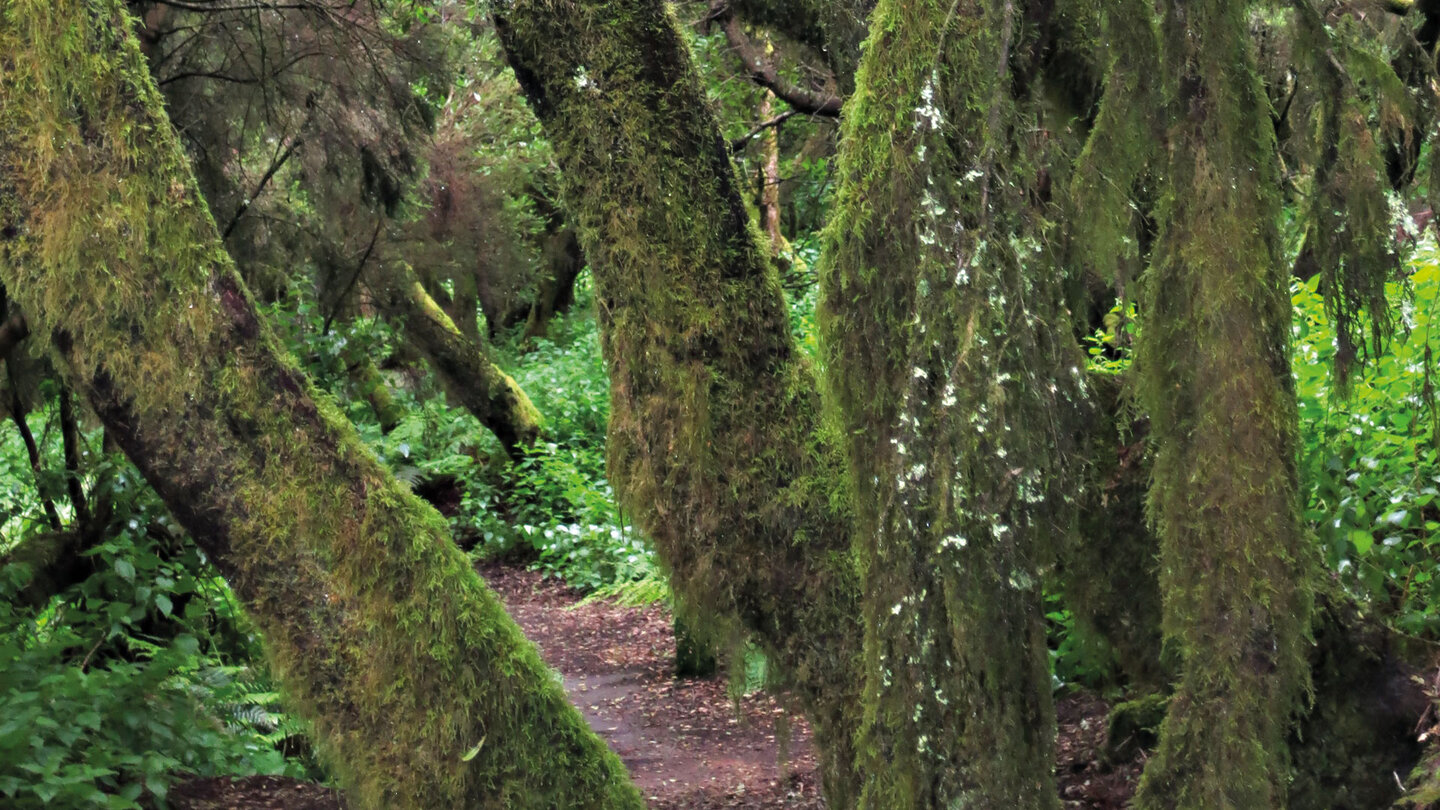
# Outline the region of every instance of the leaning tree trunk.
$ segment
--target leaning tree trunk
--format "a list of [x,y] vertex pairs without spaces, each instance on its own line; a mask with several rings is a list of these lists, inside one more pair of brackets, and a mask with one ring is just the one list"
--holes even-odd
[[585,262],[576,230],[558,217],[558,211],[542,237],[541,262],[541,276],[527,315],[524,335],[527,340],[544,336],[552,319],[558,314],[569,309],[574,300],[575,286]]
[[618,493],[655,542],[677,595],[701,615],[754,634],[781,673],[790,679],[815,725],[830,806],[843,809],[853,801],[855,778],[851,745],[857,719],[859,640],[856,587],[849,554],[850,531],[837,455],[821,431],[816,381],[792,338],[777,273],[747,213],[725,143],[674,20],[659,0],[522,0],[497,11],[496,24],[511,63],[557,154],[566,201],[594,274],[612,395],[608,468]]
[[368,403],[378,422],[382,433],[388,433],[398,427],[405,415],[404,410],[391,391],[380,370],[361,344],[350,341],[343,349],[341,359],[345,366],[353,392]]
[[358,807],[642,807],[619,762],[587,728],[541,660],[450,540],[441,517],[405,491],[360,444],[352,429],[285,358],[258,317],[206,211],[119,0],[7,3],[0,12],[0,276],[38,334],[50,336],[66,375],[229,582],[255,621],[294,708],[312,720],[318,741]]
[[1150,507],[1161,541],[1160,570],[1166,638],[1182,658],[1179,684],[1162,729],[1159,750],[1146,769],[1136,804],[1143,808],[1248,808],[1284,806],[1286,798],[1286,734],[1308,690],[1307,652],[1312,604],[1311,555],[1299,523],[1296,457],[1297,415],[1289,368],[1290,299],[1278,228],[1279,202],[1274,138],[1248,35],[1246,3],[1229,0],[1165,4],[1161,27],[1164,107],[1169,123],[1164,192],[1156,219],[1162,226],[1146,282],[1137,355],[1142,399],[1151,417],[1155,455]]
[[405,265],[397,263],[386,267],[376,297],[377,303],[389,315],[399,321],[408,340],[425,355],[451,395],[497,437],[508,454],[517,459],[540,438],[542,431],[540,414],[521,387],[494,362],[487,347],[468,338],[425,290],[417,276]]
[[1078,356],[1063,303],[1061,273],[1041,248],[1039,217],[1027,195],[1037,143],[1022,139],[1029,102],[1012,97],[1011,57],[1026,37],[1026,3],[1007,0],[881,1],[873,15],[873,30],[844,119],[837,196],[822,263],[822,326],[828,369],[847,436],[858,515],[866,629],[865,719],[860,746],[866,808],[1058,807],[1053,745],[1054,719],[1042,616],[1041,569],[1050,551],[1047,540],[1073,522],[1066,463],[1066,426],[1082,398]]

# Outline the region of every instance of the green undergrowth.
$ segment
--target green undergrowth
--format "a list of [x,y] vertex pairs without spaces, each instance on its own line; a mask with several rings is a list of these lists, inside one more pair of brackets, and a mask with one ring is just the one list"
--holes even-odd
[[[1306,527],[1320,548],[1327,567],[1352,592],[1398,629],[1428,638],[1440,638],[1440,569],[1433,563],[1440,548],[1440,434],[1436,430],[1434,359],[1440,344],[1440,249],[1428,238],[1409,256],[1404,283],[1391,282],[1385,291],[1397,318],[1398,334],[1352,370],[1345,391],[1338,385],[1333,363],[1339,341],[1319,289],[1320,277],[1292,282],[1292,361],[1300,424],[1299,466]],[[1123,313],[1117,303],[1101,329],[1087,339],[1091,371],[1122,375],[1129,367],[1129,346],[1136,328],[1133,305]],[[1053,604],[1049,616],[1057,679],[1084,683],[1102,680],[1104,667],[1069,637],[1070,617],[1062,605]]]
[[[322,778],[306,738],[306,724],[284,711],[255,639],[233,596],[193,544],[186,541],[152,491],[127,462],[118,457],[97,461],[88,468],[87,485],[99,480],[114,512],[99,543],[82,552],[83,575],[35,607],[18,598],[36,573],[25,563],[0,564],[0,805],[15,809],[46,807],[162,808],[171,785],[192,777],[273,773],[309,779]],[[48,528],[37,493],[58,496],[53,485],[37,490],[21,477],[6,498],[0,554],[20,544],[45,540]],[[21,466],[28,477],[28,460],[10,436],[0,443],[0,469],[13,480]],[[30,417],[43,451],[45,470],[60,469],[44,411]],[[60,510],[68,528],[73,528],[69,509]]]
[[1314,531],[1328,565],[1352,591],[1366,600],[1400,629],[1430,638],[1440,637],[1440,578],[1434,561],[1440,546],[1440,435],[1436,431],[1433,370],[1435,350],[1440,344],[1440,253],[1432,240],[1425,240],[1410,259],[1408,284],[1388,284],[1386,294],[1399,314],[1399,334],[1351,375],[1347,394],[1340,391],[1330,370],[1338,341],[1314,281],[1295,285],[1294,362],[1301,426],[1301,474],[1306,503],[1305,518]]
[[[497,344],[497,360],[526,392],[544,417],[545,439],[513,462],[506,457],[492,434],[423,375],[417,383],[401,372],[387,373],[406,416],[392,431],[383,434],[369,405],[357,396],[342,397],[344,410],[369,445],[398,478],[437,503],[448,516],[454,536],[478,559],[500,557],[522,560],[576,588],[639,604],[669,598],[650,544],[620,510],[605,471],[605,434],[609,411],[609,393],[588,277],[582,277],[572,312],[554,318],[544,337],[527,339],[517,331]],[[304,348],[307,370],[337,393],[346,393],[347,380],[342,358],[350,341],[356,341],[381,365],[395,346],[395,337],[383,324],[363,318],[323,336],[315,325],[316,314],[301,312],[298,318],[312,321],[308,328],[292,329],[291,338]]]

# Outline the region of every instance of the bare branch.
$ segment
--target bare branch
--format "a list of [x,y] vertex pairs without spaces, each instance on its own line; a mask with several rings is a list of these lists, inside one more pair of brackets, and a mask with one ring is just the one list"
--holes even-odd
[[750,141],[766,130],[772,128],[777,128],[786,120],[799,114],[799,110],[791,109],[764,121],[758,124],[744,135],[731,141],[730,148],[732,152],[737,152],[744,148]]
[[792,83],[781,76],[773,60],[760,49],[747,35],[740,20],[725,8],[718,7],[715,19],[723,23],[723,29],[730,46],[741,59],[750,78],[757,84],[770,90],[778,98],[784,101],[798,112],[810,115],[834,118],[839,118],[843,101],[839,96],[815,92]]

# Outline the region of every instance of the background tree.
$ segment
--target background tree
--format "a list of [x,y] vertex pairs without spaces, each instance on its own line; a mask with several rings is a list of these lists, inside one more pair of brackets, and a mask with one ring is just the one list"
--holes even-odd
[[257,623],[290,694],[311,716],[328,758],[364,807],[463,805],[640,807],[642,802],[615,758],[589,731],[530,647],[455,548],[437,514],[406,492],[357,443],[352,430],[281,356],[223,249],[146,70],[126,13],[116,2],[9,6],[0,18],[5,93],[0,98],[0,135],[4,282],[25,302],[27,321],[51,337],[65,373],[230,582]]
[[[143,8],[152,67],[219,196],[260,190],[223,219],[243,269],[273,300],[265,319],[346,404],[391,470],[448,506],[454,526],[484,549],[541,549],[541,564],[589,586],[644,574],[648,563],[603,574],[576,564],[581,552],[638,559],[650,534],[669,573],[682,613],[711,637],[754,640],[815,722],[831,806],[1051,805],[1052,677],[1119,689],[1142,699],[1116,710],[1117,727],[1147,710],[1164,734],[1141,801],[1159,806],[1386,805],[1417,750],[1411,729],[1426,700],[1411,678],[1420,659],[1380,618],[1425,637],[1435,632],[1422,435],[1428,341],[1391,328],[1419,322],[1397,299],[1396,193],[1417,195],[1419,146],[1430,129],[1433,33],[1425,6],[1193,2],[1161,14],[1147,3],[880,4],[862,59],[858,33],[869,8],[736,3],[679,9],[641,1],[515,5],[501,10],[497,31],[553,145],[527,148],[540,135],[485,54],[486,25],[450,7]],[[576,347],[481,330],[538,310],[481,300],[491,269],[539,279],[542,243],[572,227],[594,274],[580,279],[580,297],[595,293],[613,400],[610,477],[645,532],[624,530],[594,457],[603,404],[576,411],[557,398]],[[142,518],[146,534],[185,546],[156,506],[140,513],[104,493],[81,416],[66,408],[45,367],[9,386],[24,401],[12,411],[56,416],[13,455],[34,482],[31,537],[9,559],[59,560],[109,503]],[[553,442],[478,472],[489,440],[438,402],[418,401],[425,376],[407,368],[427,352],[461,396],[483,380],[529,382]],[[320,532],[304,551],[303,583],[337,599],[305,614],[322,640],[349,638],[317,618],[383,613],[384,576],[358,580]],[[321,472],[280,455],[261,472],[322,481],[362,502],[385,476],[338,460]],[[233,414],[219,438],[198,443],[228,451],[268,435],[245,411],[263,383],[231,396],[223,386],[198,406]],[[125,442],[150,474],[191,468],[165,461],[170,445],[154,414]],[[145,556],[110,541],[125,536],[123,516],[92,533],[117,573]],[[61,312],[89,313],[39,295],[37,351]],[[187,619],[151,599],[143,620],[165,619],[178,651]],[[291,686],[320,736],[336,728],[302,685]],[[449,796],[454,772],[438,766],[414,782]],[[447,75],[449,57],[481,57],[472,75]],[[516,529],[574,538],[573,555]],[[306,73],[308,54],[356,46]],[[109,662],[136,654],[122,639],[99,653]],[[454,582],[468,581],[449,552],[436,551]],[[343,474],[369,475],[368,491],[345,490]],[[337,658],[332,680],[369,673]],[[1297,343],[1290,346],[1285,293],[1293,294]],[[823,295],[822,347],[808,318]],[[14,289],[30,316],[37,281]],[[1076,664],[1081,641],[1102,663]],[[304,485],[277,497],[310,504]]]

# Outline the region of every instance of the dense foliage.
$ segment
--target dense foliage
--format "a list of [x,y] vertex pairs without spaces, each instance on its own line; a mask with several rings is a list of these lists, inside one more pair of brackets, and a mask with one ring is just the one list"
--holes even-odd
[[[664,159],[678,180],[625,212],[680,204],[677,187],[705,202],[729,232],[675,231],[669,244],[622,216],[622,237],[592,256],[596,228],[627,189],[560,175],[558,161],[586,162],[584,142],[552,145],[522,100],[492,25],[447,4],[367,8],[352,41],[343,26],[307,27],[277,8],[244,23],[191,10],[168,22],[151,57],[228,247],[280,345],[391,475],[440,510],[469,557],[531,566],[600,598],[675,602],[730,645],[737,681],[795,688],[847,763],[855,759],[844,724],[825,729],[826,711],[859,698],[784,680],[787,668],[823,682],[843,655],[784,635],[801,588],[853,596],[855,565],[838,559],[859,502],[863,574],[895,591],[866,615],[874,660],[908,660],[927,710],[960,724],[991,710],[1028,729],[1047,725],[1045,693],[1028,708],[965,702],[925,679],[953,665],[939,635],[1036,636],[1011,662],[961,661],[964,679],[1022,682],[1048,649],[1051,686],[1130,698],[1154,685],[1133,683],[1040,550],[1080,508],[1067,491],[1084,474],[1066,442],[1088,383],[1059,371],[1088,349],[1090,378],[1114,381],[1129,426],[1114,437],[1166,481],[1194,480],[1195,465],[1155,450],[1199,429],[1181,408],[1152,435],[1171,386],[1178,341],[1194,331],[1181,321],[1147,332],[1145,314],[1178,305],[1194,253],[1167,253],[1191,202],[1173,188],[1158,206],[1146,175],[1188,176],[1149,152],[1120,155],[1134,183],[1075,233],[1108,229],[1125,262],[1138,262],[1157,237],[1175,275],[1135,296],[1122,269],[1080,294],[1038,271],[1066,256],[1039,161],[1081,152],[1070,122],[1048,132],[1055,100],[992,67],[1011,58],[1009,34],[981,26],[946,43],[948,68],[974,80],[937,102],[931,62],[910,58],[930,37],[917,9],[889,3],[886,27],[846,126],[852,149],[837,163],[839,59],[742,21],[726,6],[681,5],[680,45],[692,54],[702,86],[715,102],[671,154],[628,156],[643,170]],[[142,807],[188,776],[272,773],[331,779],[235,594],[90,412],[73,413],[59,373],[30,339],[7,347],[0,457],[0,795],[5,805]],[[1318,67],[1343,110],[1311,88],[1290,92],[1320,112],[1295,125],[1276,119],[1287,194],[1265,177],[1256,252],[1297,261],[1290,296],[1303,554],[1277,529],[1235,554],[1300,567],[1315,548],[1326,578],[1380,622],[1426,642],[1440,642],[1440,421],[1434,377],[1440,310],[1440,249],[1375,182],[1385,167],[1368,125],[1391,134],[1397,155],[1426,111],[1397,101],[1396,77],[1366,50],[1364,20],[1317,27],[1301,2],[1293,38],[1321,40],[1344,58]],[[875,669],[860,742],[875,763],[901,748],[953,778],[896,671]],[[371,56],[315,76],[274,65],[275,95],[201,45],[246,52],[283,48],[287,29],[322,51],[348,42]],[[722,274],[678,294],[657,283],[686,269],[693,243]],[[1140,51],[1103,66],[1113,86],[1148,93]],[[1310,640],[1298,607],[1274,644],[1292,669]],[[824,410],[813,384],[838,364],[869,364],[874,375],[827,380],[840,408]],[[758,379],[753,414],[727,413],[736,366]],[[954,605],[905,610],[961,593],[990,617],[976,627],[953,620]],[[559,102],[580,109],[598,78],[568,67]],[[1111,120],[1109,107],[1072,118],[1141,142],[1142,122]],[[1157,545],[1110,564],[1142,570],[1187,557]],[[972,542],[1010,567],[941,569]],[[1278,596],[1267,590],[1283,576],[1257,577],[1255,604],[1306,602],[1309,584]],[[985,171],[965,172],[954,126],[987,149]],[[876,207],[924,174],[923,207]],[[808,575],[792,594],[763,579],[799,559]],[[1271,712],[1282,721],[1310,687],[1296,674]],[[1230,75],[1209,62],[1163,79],[1178,85]],[[1279,38],[1289,17],[1269,12],[1252,18],[1254,31]],[[934,163],[980,185],[935,191]],[[1256,146],[1252,122],[1199,116],[1237,127],[1224,136]],[[972,465],[955,474],[972,492],[927,474],[960,459]],[[1219,613],[1202,587],[1171,603]],[[935,229],[950,210],[981,213],[953,232]],[[739,583],[710,575],[740,559],[753,563]],[[909,785],[869,783],[867,796],[908,796]],[[923,268],[920,281],[874,271],[896,263]],[[449,343],[418,327],[426,312],[445,322]],[[1151,495],[1149,524],[1169,532],[1163,500]],[[873,410],[910,432],[867,432]],[[848,441],[854,481],[844,485],[836,449]],[[1007,453],[1038,464],[1018,486]],[[193,22],[200,45],[162,45]],[[682,451],[704,455],[694,480],[677,460]],[[956,9],[930,3],[926,12],[949,27]],[[697,310],[720,337],[685,328]],[[830,602],[793,624],[833,620]],[[1242,90],[1258,95],[1262,77],[1247,66]],[[965,346],[978,327],[996,354]],[[856,646],[861,626],[829,621]],[[476,368],[490,379],[478,395],[465,373]],[[378,101],[368,113],[343,103],[350,96]],[[1346,231],[1347,195],[1364,197]],[[727,322],[717,300],[754,320]],[[1267,48],[1254,71],[1286,61]],[[1138,346],[1166,363],[1132,364]],[[0,294],[0,319],[24,315]],[[656,111],[639,103],[621,112],[640,120]],[[510,47],[538,33],[509,28]],[[941,123],[945,103],[969,116]],[[224,24],[246,33],[220,46]],[[883,234],[919,234],[908,248]],[[496,386],[521,393],[497,406]]]

